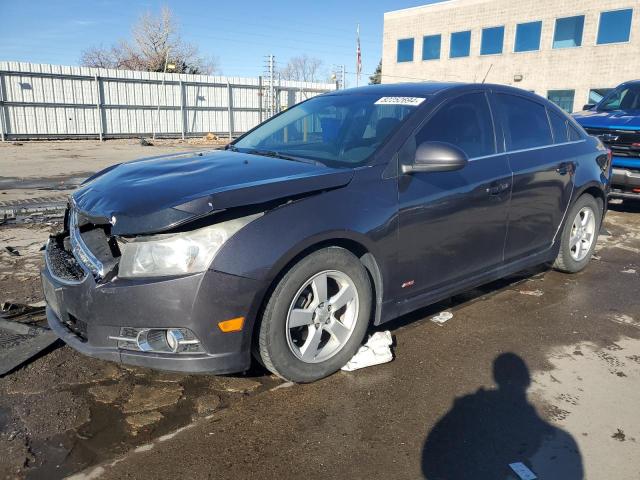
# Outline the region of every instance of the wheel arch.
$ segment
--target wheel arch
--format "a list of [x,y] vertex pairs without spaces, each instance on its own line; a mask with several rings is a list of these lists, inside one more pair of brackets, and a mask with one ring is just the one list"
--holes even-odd
[[297,249],[292,252],[274,267],[268,286],[264,291],[259,300],[251,333],[254,342],[262,319],[262,315],[272,293],[280,281],[289,270],[303,258],[314,252],[324,248],[333,247],[343,248],[356,256],[363,265],[369,276],[372,285],[374,302],[372,309],[373,324],[377,325],[380,321],[384,285],[382,272],[379,263],[372,252],[360,241],[351,237],[343,236],[333,236],[321,239]]

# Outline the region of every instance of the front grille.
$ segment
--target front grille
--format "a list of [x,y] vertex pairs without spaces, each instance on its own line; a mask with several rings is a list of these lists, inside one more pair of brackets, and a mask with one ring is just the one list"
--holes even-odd
[[71,252],[65,249],[64,244],[64,240],[57,237],[51,237],[46,247],[45,256],[47,266],[52,275],[63,282],[80,282],[85,278],[86,273]]
[[618,130],[613,129],[593,128],[588,127],[584,129],[591,135],[598,137],[605,145],[611,149],[614,156],[636,158],[640,158],[640,131]]

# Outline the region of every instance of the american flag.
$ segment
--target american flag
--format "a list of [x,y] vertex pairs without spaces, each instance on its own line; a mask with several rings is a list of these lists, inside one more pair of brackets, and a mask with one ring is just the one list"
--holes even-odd
[[361,56],[360,35],[360,28],[358,23],[357,26],[357,44],[356,57],[357,55],[356,62],[356,67],[357,83],[359,84],[360,75],[362,71],[362,60]]

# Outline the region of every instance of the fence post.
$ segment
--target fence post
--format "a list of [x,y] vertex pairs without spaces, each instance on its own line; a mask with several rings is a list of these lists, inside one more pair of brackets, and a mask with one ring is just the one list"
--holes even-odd
[[259,75],[258,79],[259,87],[258,93],[259,115],[259,123],[262,123],[263,119],[263,77]]
[[[0,74],[0,139],[3,143],[5,140],[5,108],[4,101],[5,103],[4,90],[4,78],[2,74]],[[9,134],[8,130],[6,133]]]
[[181,79],[179,83],[180,93],[180,108],[182,125],[181,128],[181,137],[184,141],[185,137],[185,128],[187,121],[185,117],[185,93],[184,84]]
[[96,90],[96,110],[98,118],[99,140],[103,141],[104,126],[103,119],[102,107],[103,103],[102,92],[100,83],[100,79],[98,75],[94,75],[94,78]]
[[228,120],[229,140],[232,140],[232,136],[234,128],[233,125],[233,112],[232,108],[233,103],[232,88],[228,79],[227,81],[228,103]]

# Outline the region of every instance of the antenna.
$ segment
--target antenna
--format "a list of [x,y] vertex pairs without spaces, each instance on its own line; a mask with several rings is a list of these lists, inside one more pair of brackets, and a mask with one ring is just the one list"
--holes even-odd
[[484,84],[493,66],[493,62],[489,67],[481,83]]

